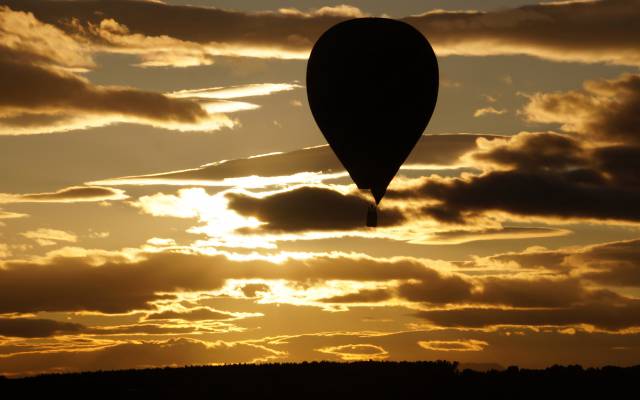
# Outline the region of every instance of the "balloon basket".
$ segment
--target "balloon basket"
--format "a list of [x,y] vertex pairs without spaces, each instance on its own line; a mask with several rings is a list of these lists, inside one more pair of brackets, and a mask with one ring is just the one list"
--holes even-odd
[[377,227],[377,222],[378,224],[377,217],[377,207],[374,205],[370,205],[367,212],[366,225],[368,227]]

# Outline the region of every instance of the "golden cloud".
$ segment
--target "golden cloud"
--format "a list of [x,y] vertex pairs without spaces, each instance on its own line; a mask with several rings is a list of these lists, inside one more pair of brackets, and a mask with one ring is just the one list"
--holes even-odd
[[445,341],[439,340],[423,341],[419,341],[418,345],[426,350],[443,351],[447,352],[482,351],[488,344],[488,342],[470,339],[471,340],[463,340]]
[[315,350],[319,352],[336,356],[341,360],[348,361],[379,360],[383,360],[389,357],[389,353],[379,346],[368,344],[347,344],[347,345],[323,347]]
[[105,187],[93,186],[74,186],[61,189],[55,192],[35,193],[20,194],[0,193],[0,203],[67,203],[105,201],[114,201],[127,199],[128,197],[123,190]]
[[56,244],[59,242],[77,242],[77,236],[72,233],[60,230],[47,228],[40,228],[35,230],[23,232],[21,235],[28,239],[36,241],[39,245],[44,246],[48,246]]
[[640,74],[624,74],[615,79],[591,80],[585,82],[582,90],[576,90],[561,92],[543,93],[539,92],[527,96],[529,101],[520,112],[530,121],[542,123],[555,123],[560,124],[563,130],[569,132],[577,132],[592,140],[637,145],[640,141],[640,117],[637,111],[640,106]]
[[[127,87],[94,85],[77,72],[95,65],[85,42],[51,25],[36,20],[32,14],[13,10],[1,5],[0,19],[3,23],[3,29],[0,33],[0,73],[4,78],[0,83],[0,90],[4,94],[0,102],[0,135],[14,135],[59,132],[107,125],[115,123],[140,123],[166,129],[185,131],[210,131],[234,127],[237,123],[226,114],[239,111],[256,109],[260,106],[251,103],[216,99],[215,92],[224,97],[248,95],[267,94],[283,90],[290,90],[297,85],[277,84],[254,85],[243,88],[236,87],[225,90],[221,88],[194,90],[190,92],[190,98],[182,98],[186,93],[175,93],[171,95],[149,92]],[[106,22],[105,26],[117,31],[120,27]]]
[[[142,65],[172,65],[179,66],[211,63],[213,56],[273,57],[287,59],[305,59],[316,39],[329,27],[345,19],[364,16],[361,11],[351,6],[324,7],[310,12],[288,9],[272,12],[242,12],[200,7],[190,7],[138,1],[105,2],[95,1],[46,3],[30,0],[2,0],[14,9],[33,12],[39,19],[68,30],[112,51],[137,52],[142,56]],[[636,45],[638,34],[635,23],[640,7],[638,0],[602,0],[604,1],[546,3],[487,12],[465,11],[433,11],[404,18],[428,37],[439,55],[517,55],[524,54],[556,61],[603,62],[626,65],[640,65],[640,53]],[[172,46],[175,50],[174,55],[165,50]]]

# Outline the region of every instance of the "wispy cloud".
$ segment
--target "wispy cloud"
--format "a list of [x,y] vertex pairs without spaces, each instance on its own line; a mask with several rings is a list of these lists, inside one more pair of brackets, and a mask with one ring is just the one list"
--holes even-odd
[[55,192],[35,193],[18,194],[6,193],[0,193],[0,203],[66,203],[106,201],[114,201],[127,199],[128,197],[123,190],[106,187],[94,186],[74,186],[61,189]]
[[47,228],[38,228],[40,229],[24,232],[20,234],[24,237],[35,241],[41,246],[49,246],[54,245],[59,243],[57,242],[70,242],[74,243],[78,239],[76,235],[72,233],[60,230]]
[[497,109],[493,107],[484,107],[486,108],[481,108],[476,110],[474,113],[474,117],[481,117],[489,115],[502,115],[507,113],[507,109]]
[[293,83],[261,83],[259,84],[253,84],[225,87],[217,87],[200,89],[184,90],[168,93],[168,97],[181,98],[191,98],[214,99],[224,100],[247,97],[263,96],[278,92],[289,91],[303,87]]
[[319,352],[336,356],[340,359],[346,361],[382,360],[383,360],[389,357],[389,353],[379,346],[368,344],[347,344],[347,345],[323,347],[315,350]]
[[[245,158],[214,162],[197,168],[138,176],[121,177],[90,182],[89,184],[104,185],[164,185],[187,186],[208,186],[254,188],[262,188],[270,186],[302,183],[309,184],[345,177],[347,173],[328,145],[323,145],[286,152],[277,152]],[[406,170],[422,171],[465,168],[471,166],[460,162],[459,157],[476,148],[476,140],[483,137],[498,137],[493,135],[444,134],[442,135],[424,135],[416,145],[402,168]]]

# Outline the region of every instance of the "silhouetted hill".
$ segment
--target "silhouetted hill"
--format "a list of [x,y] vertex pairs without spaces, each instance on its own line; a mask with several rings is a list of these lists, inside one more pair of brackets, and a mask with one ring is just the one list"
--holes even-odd
[[619,398],[637,398],[640,367],[609,367],[584,369],[580,366],[555,366],[540,370],[521,369],[517,367],[483,372],[466,369],[460,370],[457,364],[444,361],[428,362],[370,362],[347,363],[317,362],[294,364],[250,364],[219,366],[192,366],[180,368],[167,368],[52,374],[16,379],[0,379],[0,392],[4,398],[30,398],[35,395],[94,398],[107,396],[152,395],[162,398],[174,397],[179,399],[200,398],[205,395],[226,400],[230,395],[289,398],[322,398],[333,397],[402,399],[407,397],[432,398],[515,399],[548,399]]

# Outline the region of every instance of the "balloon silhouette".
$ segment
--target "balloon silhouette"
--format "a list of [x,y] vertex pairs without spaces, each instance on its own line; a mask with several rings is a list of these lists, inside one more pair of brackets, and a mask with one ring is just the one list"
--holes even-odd
[[427,39],[409,24],[396,20],[381,18],[359,18],[338,23],[325,32],[314,45],[307,66],[307,94],[312,113],[317,124],[338,158],[359,188],[370,190],[378,205],[391,181],[423,133],[435,108],[439,82],[437,59]]

